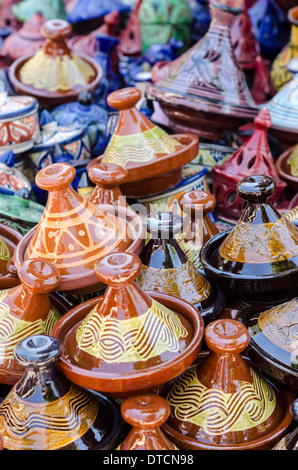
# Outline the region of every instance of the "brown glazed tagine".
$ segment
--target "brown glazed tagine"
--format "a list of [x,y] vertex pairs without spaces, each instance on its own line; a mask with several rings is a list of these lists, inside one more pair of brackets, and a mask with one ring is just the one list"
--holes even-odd
[[67,163],[55,163],[40,170],[36,177],[36,183],[38,187],[49,192],[46,207],[38,225],[29,231],[24,237],[14,253],[14,261],[17,267],[26,259],[39,258],[51,262],[60,270],[61,280],[57,290],[70,293],[84,293],[98,291],[102,286],[94,272],[94,265],[99,258],[113,251],[126,251],[140,253],[144,243],[144,230],[141,219],[135,212],[123,207],[115,207],[109,204],[96,206],[74,190],[71,185],[76,173],[75,168]]
[[88,164],[87,169],[97,163],[110,163],[119,165],[127,170],[127,177],[125,183],[121,185],[121,190],[125,196],[133,198],[156,194],[167,190],[175,186],[181,181],[182,167],[194,159],[198,152],[198,138],[190,134],[178,134],[170,135],[153,123],[145,116],[139,110],[136,106],[142,95],[141,91],[137,88],[129,87],[111,93],[106,100],[110,106],[119,110],[119,117],[113,134],[103,155],[96,158]]
[[177,449],[175,445],[169,441],[160,428],[161,425],[165,423],[170,413],[170,407],[164,398],[160,396],[152,394],[142,395],[127,398],[121,405],[121,412],[123,419],[133,427],[127,436],[117,449],[121,451],[126,450],[134,451],[139,450],[151,451],[166,450],[172,451]]
[[216,211],[220,217],[233,222],[237,221],[242,213],[245,202],[237,193],[237,184],[244,178],[256,175],[267,175],[275,179],[276,185],[276,189],[270,200],[274,206],[278,203],[281,195],[287,187],[286,183],[280,179],[275,164],[268,142],[267,131],[271,127],[270,112],[264,108],[254,120],[255,129],[251,137],[241,146],[224,162],[221,165],[212,167],[213,192],[216,199]]
[[[276,444],[272,450],[298,450],[298,427],[296,427],[296,429],[287,435]],[[298,424],[298,398],[296,398],[296,400],[292,403],[291,408],[291,412],[294,419]]]
[[18,268],[18,277],[21,283],[18,286],[0,291],[0,323],[1,327],[0,346],[0,379],[1,383],[10,384],[16,383],[20,378],[24,372],[23,368],[16,363],[13,356],[13,352],[15,347],[20,340],[34,334],[49,334],[53,327],[56,321],[60,318],[60,314],[52,303],[49,294],[55,290],[59,284],[60,280],[60,274],[57,268],[52,264],[37,259],[35,260],[27,260]]
[[65,376],[74,383],[119,398],[155,391],[164,383],[172,379],[178,375],[195,360],[200,349],[203,335],[203,320],[197,310],[186,301],[170,295],[151,291],[144,292],[134,281],[141,271],[142,263],[136,255],[128,253],[112,253],[98,260],[95,269],[96,274],[100,280],[108,285],[104,295],[83,303],[69,311],[52,330],[52,335],[61,340],[63,347],[63,351],[58,365]]
[[69,382],[54,365],[61,353],[61,345],[59,341],[51,336],[37,334],[24,339],[17,344],[14,352],[15,360],[25,371],[23,375],[10,391],[0,406],[0,432],[6,450],[109,450],[115,447],[118,435],[121,429],[121,417],[119,407],[109,399],[101,395],[96,395]]
[[271,377],[277,382],[282,384],[287,390],[296,394],[298,393],[298,353],[296,340],[297,336],[298,306],[298,297],[295,298],[266,310],[248,308],[241,311],[238,318],[248,329],[251,337],[246,353],[253,363]]
[[289,409],[294,397],[288,393],[275,387],[256,370],[251,367],[241,355],[249,343],[249,334],[245,326],[237,321],[229,319],[220,319],[208,325],[205,331],[205,341],[210,352],[200,361],[188,369],[179,377],[173,381],[168,390],[163,391],[171,410],[170,416],[162,429],[168,438],[180,449],[199,450],[265,450],[271,448],[286,432],[293,419]]
[[181,248],[193,263],[197,269],[203,269],[200,260],[200,251],[203,244],[213,236],[219,233],[219,229],[208,215],[215,209],[216,201],[213,195],[207,191],[199,190],[191,190],[182,194],[179,200],[179,205],[185,216],[184,221],[184,230],[182,233],[178,234],[176,238]]
[[54,107],[60,104],[70,101],[75,101],[82,91],[92,91],[96,88],[100,81],[103,73],[101,68],[97,62],[92,58],[79,53],[75,53],[68,48],[66,40],[72,32],[72,27],[67,21],[60,19],[46,21],[41,28],[41,33],[46,40],[43,46],[35,54],[31,54],[21,57],[14,62],[9,69],[9,78],[16,92],[22,94],[33,96],[41,103],[50,107]]
[[126,201],[119,187],[123,183],[124,183],[127,177],[127,171],[126,169],[115,164],[102,163],[90,167],[88,174],[91,181],[95,184],[95,188],[88,199],[91,202],[96,205],[107,204],[126,207]]
[[278,158],[276,162],[277,171],[281,179],[285,181],[291,189],[293,189],[297,194],[298,190],[298,144],[291,147],[283,152]]
[[271,177],[262,175],[255,175],[243,179],[237,185],[237,192],[239,197],[246,201],[243,213],[233,229],[219,233],[206,242],[201,251],[201,259],[207,278],[225,289],[250,294],[261,293],[265,295],[285,291],[292,289],[297,289],[298,281],[298,228],[291,222],[277,212],[269,201],[275,190],[276,186],[275,180]]
[[23,236],[22,234],[13,228],[5,224],[0,223],[0,290],[10,288],[15,286],[19,284],[18,278],[12,274],[9,269],[9,266],[13,259],[14,252],[18,243],[22,240]]
[[243,123],[250,121],[256,116],[258,109],[251,95],[244,75],[237,61],[231,41],[231,26],[237,14],[241,13],[239,6],[240,2],[227,0],[220,0],[210,3],[211,23],[208,31],[194,46],[183,54],[168,67],[168,72],[164,78],[149,86],[146,90],[147,99],[157,100],[168,119],[171,128],[179,132],[192,132],[207,139],[218,140],[226,136],[231,131]]
[[142,263],[142,269],[139,275],[136,279],[136,283],[145,291],[151,291],[162,292],[174,295],[182,299],[186,300],[197,308],[203,319],[205,325],[219,316],[224,307],[225,301],[225,296],[215,285],[211,285],[202,273],[196,268],[192,262],[183,251],[176,240],[177,234],[182,232],[183,226],[183,218],[172,212],[158,212],[149,215],[144,219],[150,238],[143,250],[140,256]]

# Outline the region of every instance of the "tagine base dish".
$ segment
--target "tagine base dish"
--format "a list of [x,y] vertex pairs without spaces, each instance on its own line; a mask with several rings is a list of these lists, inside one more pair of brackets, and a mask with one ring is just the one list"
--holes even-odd
[[[294,146],[282,153],[278,158],[276,162],[276,167],[279,175],[283,180],[287,182],[288,186],[292,189],[297,192],[298,190],[298,178],[291,174],[291,169],[290,165],[287,161],[296,146]],[[296,143],[298,139],[298,137],[297,136]]]
[[67,335],[74,328],[76,328],[97,303],[98,304],[103,298],[98,297],[85,302],[74,308],[61,318],[56,324],[51,333],[55,337],[60,340],[63,348],[62,354],[58,362],[58,366],[66,377],[76,384],[89,389],[105,393],[109,396],[116,398],[124,398],[133,394],[146,393],[157,393],[163,383],[168,382],[179,375],[195,361],[200,350],[203,336],[203,321],[194,306],[174,296],[151,291],[143,291],[153,299],[183,317],[191,326],[193,330],[193,336],[189,343],[183,351],[174,358],[158,365],[130,372],[121,373],[121,372],[114,373],[102,372],[84,369],[74,364],[70,359],[68,352]]

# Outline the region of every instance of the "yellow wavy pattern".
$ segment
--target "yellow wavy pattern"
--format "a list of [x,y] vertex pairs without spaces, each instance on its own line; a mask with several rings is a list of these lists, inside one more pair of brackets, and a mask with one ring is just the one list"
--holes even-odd
[[189,369],[176,380],[174,386],[167,396],[167,400],[172,409],[172,412],[177,419],[193,423],[202,428],[207,435],[214,436],[229,432],[245,430],[259,425],[268,419],[275,409],[276,403],[276,396],[274,391],[270,384],[266,381],[251,368],[253,383],[243,382],[240,389],[235,393],[225,393],[218,389],[208,389],[198,380],[196,372],[196,365]]
[[0,235],[0,260],[9,260],[10,258],[10,254],[9,249],[6,243],[2,237]]
[[151,308],[143,315],[123,320],[119,320],[111,315],[105,317],[96,311],[96,307],[90,312],[77,331],[76,337],[79,348],[96,357],[108,363],[112,363],[145,361],[151,358],[159,355],[166,351],[175,352],[179,350],[179,338],[187,336],[187,330],[183,325],[178,316],[170,310],[153,300]]

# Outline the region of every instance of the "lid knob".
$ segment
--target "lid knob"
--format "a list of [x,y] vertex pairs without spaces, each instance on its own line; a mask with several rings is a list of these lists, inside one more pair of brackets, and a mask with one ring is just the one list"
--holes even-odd
[[53,19],[46,21],[41,27],[41,33],[44,37],[53,41],[58,41],[62,40],[66,38],[71,34],[72,30],[71,24],[62,19]]
[[237,190],[239,197],[245,200],[252,202],[258,203],[265,202],[275,191],[276,187],[276,183],[273,177],[262,175],[253,175],[255,176],[250,176],[243,179],[237,184]]
[[56,163],[49,165],[40,170],[36,176],[36,185],[42,189],[50,191],[53,190],[61,190],[67,188],[71,183],[75,177],[76,173],[75,168],[71,165],[67,163]]
[[182,194],[179,200],[179,204],[182,210],[190,209],[192,218],[195,214],[197,210],[203,209],[203,216],[205,216],[209,213],[213,211],[216,205],[216,201],[214,196],[206,191],[200,190],[192,190],[186,192]]
[[21,264],[18,270],[18,274],[19,278],[24,285],[31,291],[35,293],[45,294],[51,292],[57,288],[61,280],[61,276],[59,270],[52,263],[46,262],[40,259],[35,259],[31,260],[27,260]]
[[132,282],[139,275],[142,268],[142,264],[140,258],[134,254],[126,253],[118,252],[120,253],[112,253],[100,259],[94,267],[96,276],[100,281],[113,287],[121,287]]
[[249,343],[250,337],[248,330],[243,324],[235,320],[229,319],[220,319],[211,323],[206,327],[205,334],[205,339],[207,347],[211,350],[217,353],[230,353],[237,354],[245,350]]
[[14,355],[15,359],[21,366],[36,369],[46,367],[58,360],[62,352],[62,347],[59,340],[49,335],[34,335],[24,339],[17,344],[14,351]]
[[126,422],[135,427],[148,429],[160,426],[168,419],[170,412],[170,408],[165,399],[157,395],[150,394],[146,395],[142,395],[128,398],[121,404],[121,413]]
[[89,171],[88,175],[90,179],[94,184],[102,187],[107,189],[111,189],[116,187],[120,185],[124,182],[127,177],[128,171],[118,165],[106,163],[106,164],[103,163],[92,166]]
[[119,109],[120,110],[124,110],[129,109],[135,107],[140,100],[142,96],[141,91],[137,88],[131,87],[127,87],[129,88],[124,88],[116,91],[112,93],[107,97],[107,101],[109,105],[113,108]]

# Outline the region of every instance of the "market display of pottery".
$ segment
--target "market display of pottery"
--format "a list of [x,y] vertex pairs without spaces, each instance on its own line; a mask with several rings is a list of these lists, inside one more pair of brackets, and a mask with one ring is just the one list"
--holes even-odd
[[[45,0],[39,4],[34,0],[0,0],[0,450],[108,450],[97,455],[103,464],[124,464],[128,455],[132,468],[139,463],[158,464],[200,464],[196,450],[297,450],[298,356],[297,342],[298,282],[298,0]],[[145,451],[147,458],[132,457],[134,449]]]

